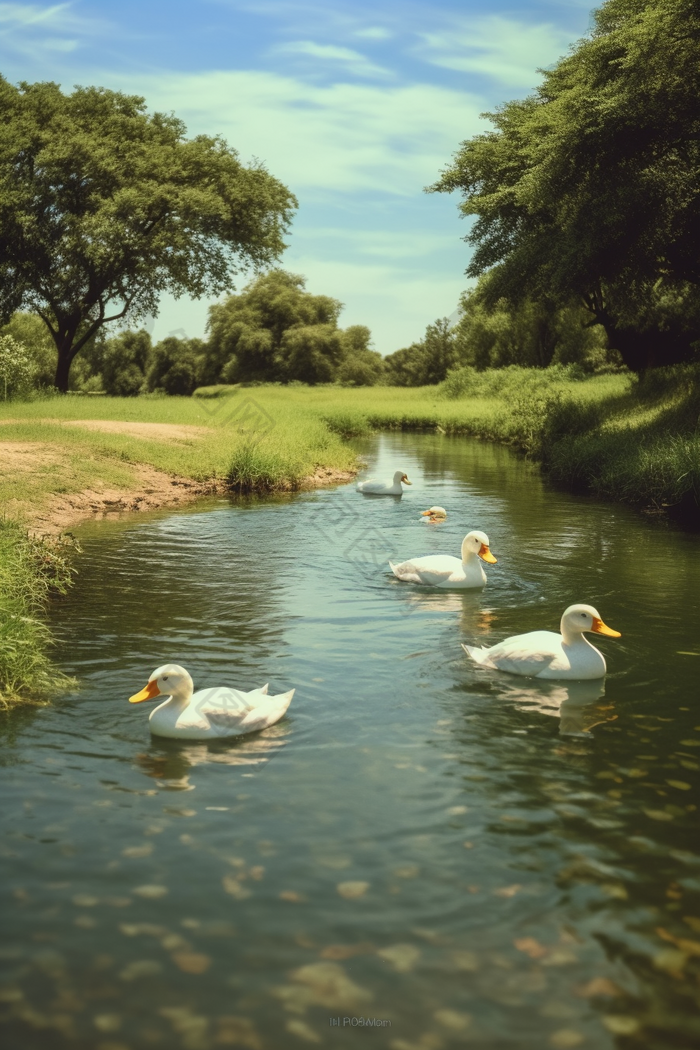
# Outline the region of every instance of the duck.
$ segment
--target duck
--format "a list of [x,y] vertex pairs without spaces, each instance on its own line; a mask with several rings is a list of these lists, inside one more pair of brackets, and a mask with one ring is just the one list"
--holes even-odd
[[447,513],[445,509],[439,506],[433,506],[428,509],[420,513],[422,517],[427,517],[428,521],[434,523],[445,520],[447,516]]
[[269,697],[267,684],[261,688],[246,692],[227,687],[215,687],[194,692],[193,680],[185,668],[176,664],[165,664],[155,670],[142,690],[129,698],[129,702],[134,704],[152,700],[162,695],[166,699],[150,712],[149,723],[151,733],[163,737],[192,740],[220,739],[236,737],[264,729],[278,722],[286,713],[295,690]]
[[481,588],[486,584],[487,578],[480,561],[495,565],[497,560],[491,552],[487,535],[481,531],[475,530],[466,535],[461,546],[461,558],[445,555],[432,555],[408,560],[397,565],[389,562],[392,571],[399,580],[433,587],[448,588]]
[[380,495],[399,495],[403,493],[402,484],[408,485],[412,484],[405,473],[399,470],[394,473],[393,482],[384,482],[371,479],[357,483],[357,491],[362,493]]
[[540,679],[577,680],[590,680],[604,677],[608,668],[603,654],[584,637],[584,631],[612,638],[621,638],[621,633],[608,627],[593,606],[585,604],[575,604],[568,607],[562,615],[559,634],[548,631],[536,631],[508,638],[489,648],[462,645],[469,657],[480,666]]

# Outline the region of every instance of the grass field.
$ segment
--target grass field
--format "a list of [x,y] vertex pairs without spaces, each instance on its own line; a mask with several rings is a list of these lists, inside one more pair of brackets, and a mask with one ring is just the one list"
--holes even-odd
[[[462,369],[437,388],[361,388],[278,386],[202,388],[193,398],[144,398],[68,397],[0,406],[0,440],[22,443],[40,443],[61,453],[28,478],[7,474],[0,481],[0,499],[28,506],[59,492],[77,492],[97,480],[124,487],[137,483],[129,464],[144,463],[164,471],[196,479],[225,478],[235,490],[262,490],[296,486],[317,467],[352,470],[355,457],[343,439],[378,429],[426,429],[467,434],[508,444],[540,461],[548,474],[561,483],[608,498],[692,508],[700,488],[700,449],[697,426],[700,405],[700,369],[693,365],[657,371],[646,384],[621,373],[574,380],[564,368],[542,370],[513,368],[483,373]],[[118,424],[164,424],[193,430],[149,435],[88,430],[71,422],[90,420],[112,421]]]
[[[380,429],[426,430],[469,435],[508,444],[538,460],[549,477],[569,487],[601,497],[664,508],[691,527],[700,528],[700,365],[657,370],[650,379],[638,381],[625,373],[582,378],[560,367],[544,371],[513,368],[479,374],[467,368],[453,374],[438,388],[360,388],[280,386],[202,388],[193,398],[144,397],[129,399],[72,396],[0,405],[0,443],[34,457],[32,470],[0,469],[0,500],[18,522],[31,522],[31,512],[56,496],[104,484],[128,490],[140,484],[135,465],[146,464],[161,471],[201,480],[218,478],[237,491],[265,491],[280,487],[296,487],[319,467],[352,471],[356,456],[345,439]],[[46,655],[47,636],[38,619],[47,588],[32,591],[31,574],[41,580],[41,559],[16,521],[6,521],[0,552],[0,582],[15,598],[0,604],[0,693],[17,698],[51,677]],[[24,615],[26,620],[24,657],[16,659]],[[101,421],[99,429],[86,429],[88,421]]]

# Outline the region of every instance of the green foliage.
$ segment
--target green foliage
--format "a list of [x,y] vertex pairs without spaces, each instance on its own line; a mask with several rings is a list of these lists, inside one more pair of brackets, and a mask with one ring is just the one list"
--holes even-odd
[[280,256],[296,199],[259,164],[246,167],[220,137],[200,136],[187,140],[183,123],[173,116],[146,113],[144,99],[98,88],[79,88],[65,96],[56,83],[21,84],[17,89],[0,77],[0,304],[0,315],[6,318],[24,306],[42,315],[58,351],[55,386],[66,391],[72,359],[104,323],[156,311],[162,291],[195,296],[222,294],[241,264],[268,265]]
[[459,363],[460,349],[455,331],[451,328],[449,319],[442,318],[427,326],[425,334],[422,340],[387,356],[384,360],[387,381],[390,385],[403,386],[419,386],[436,384],[444,380],[449,370]]
[[38,390],[52,385],[56,369],[57,355],[55,345],[45,325],[39,317],[34,314],[23,312],[15,312],[5,326],[0,327],[0,336],[9,335],[26,347],[30,354],[33,371],[32,386]]
[[211,307],[208,325],[210,335],[202,363],[200,379],[203,384],[276,381],[286,383],[297,381],[312,385],[340,381],[350,385],[363,385],[382,374],[381,358],[369,350],[370,334],[366,326],[352,326],[344,331],[336,325],[343,304],[330,297],[306,292],[304,277],[277,269],[257,278],[239,294]]
[[19,523],[6,518],[0,518],[0,706],[5,707],[21,699],[42,698],[50,691],[70,681],[52,667],[47,653],[51,636],[40,618],[52,593],[65,594],[72,580],[69,556],[74,544],[69,541],[50,542],[31,537]]
[[462,213],[477,216],[467,240],[476,247],[468,273],[473,277],[491,272],[484,303],[493,309],[503,298],[512,304],[582,301],[632,370],[693,359],[693,343],[700,335],[700,130],[698,42],[700,38],[700,9],[694,0],[608,0],[595,14],[594,31],[544,75],[542,85],[526,100],[509,102],[490,118],[495,128],[464,143],[433,190],[463,192]]
[[138,332],[127,331],[107,341],[100,359],[96,361],[96,373],[101,376],[103,388],[108,395],[125,397],[138,395],[145,387],[146,373],[149,367],[152,353],[151,339],[148,332],[142,330]]
[[493,279],[493,272],[481,278],[476,287],[463,294],[461,301],[461,316],[454,330],[461,363],[483,369],[517,365],[545,368],[552,364],[578,364],[587,371],[593,372],[606,368],[614,368],[619,358],[615,351],[607,351],[606,336],[602,326],[591,323],[589,313],[579,304],[561,305],[551,301],[525,299],[514,305],[502,298],[492,305],[488,304],[490,283]]
[[146,389],[151,392],[161,390],[166,394],[190,396],[197,386],[201,359],[203,355],[204,345],[203,341],[198,339],[182,339],[174,337],[167,337],[155,345],[149,356],[146,380]]
[[344,355],[336,373],[336,381],[343,386],[353,387],[360,386],[372,386],[382,381],[385,371],[384,359],[379,353],[370,349],[371,335],[369,328],[361,325],[354,325],[345,329],[342,335]]
[[27,395],[32,386],[34,375],[34,369],[30,354],[26,347],[10,335],[0,335],[0,396],[5,400],[19,398]]

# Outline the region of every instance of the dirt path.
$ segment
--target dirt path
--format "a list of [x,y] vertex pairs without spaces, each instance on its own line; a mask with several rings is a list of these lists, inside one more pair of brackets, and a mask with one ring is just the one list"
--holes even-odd
[[[82,428],[88,430],[109,433],[123,434],[133,437],[163,441],[190,441],[211,433],[211,428],[203,426],[130,421],[120,421],[89,419],[67,420],[53,418],[41,418],[31,421],[37,423]],[[0,426],[5,425],[16,424],[21,421],[14,419],[0,420]]]

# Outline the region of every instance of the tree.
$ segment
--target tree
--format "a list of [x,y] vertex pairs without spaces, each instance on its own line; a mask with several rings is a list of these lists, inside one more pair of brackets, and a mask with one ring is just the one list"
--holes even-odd
[[576,302],[563,306],[549,300],[534,301],[528,298],[514,305],[503,299],[489,306],[490,285],[496,271],[491,271],[480,279],[476,287],[464,293],[461,299],[461,316],[454,330],[460,364],[474,367],[479,370],[514,365],[543,368],[553,364],[578,364],[590,371],[615,363],[606,350],[605,333],[600,325],[590,325],[585,308]]
[[107,341],[95,373],[101,375],[103,387],[107,395],[120,397],[137,396],[144,388],[152,352],[151,338],[147,331],[143,330],[137,332],[127,331]]
[[198,385],[201,359],[203,355],[204,343],[199,339],[181,339],[171,336],[162,340],[153,348],[146,378],[146,386],[149,391],[161,390],[170,395],[190,396]]
[[416,386],[436,384],[444,380],[449,369],[460,363],[456,338],[448,318],[442,318],[427,326],[425,334],[422,340],[387,356],[384,360],[388,380],[391,385],[406,386]]
[[224,302],[210,307],[208,326],[210,335],[202,368],[202,383],[268,381],[288,382],[295,380],[311,384],[333,382],[346,357],[369,347],[370,331],[363,326],[354,326],[344,331],[336,324],[343,306],[337,299],[305,291],[305,277],[276,269],[252,281],[241,294],[229,296]]
[[59,353],[54,385],[65,392],[73,359],[101,327],[111,321],[157,312],[160,294],[218,295],[230,287],[232,277],[242,266],[264,267],[279,258],[296,200],[260,163],[245,167],[222,138],[200,135],[188,141],[184,124],[173,115],[147,114],[144,99],[99,88],[79,88],[66,96],[55,83],[22,84],[16,89],[0,76],[0,316],[5,319],[22,306],[37,312],[49,330]]
[[342,334],[344,357],[336,373],[336,379],[342,386],[374,386],[382,380],[385,370],[384,360],[379,353],[370,349],[371,343],[371,332],[367,326],[359,325],[353,325],[344,330]]
[[543,83],[529,99],[508,103],[490,117],[496,129],[465,142],[432,190],[463,192],[462,214],[477,216],[467,240],[476,247],[468,272],[471,277],[493,271],[487,303],[555,300],[560,305],[580,300],[632,370],[689,359],[700,333],[700,67],[700,9],[694,0],[608,0],[596,13],[593,33],[543,76]]

